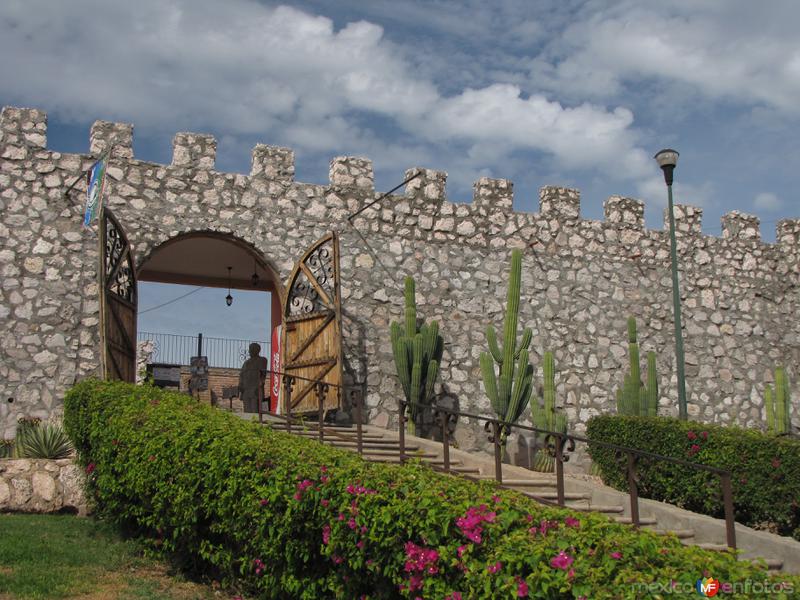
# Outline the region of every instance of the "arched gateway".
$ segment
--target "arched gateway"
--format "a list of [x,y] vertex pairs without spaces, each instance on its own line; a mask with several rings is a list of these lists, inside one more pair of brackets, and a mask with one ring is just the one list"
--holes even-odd
[[296,379],[296,390],[292,397],[290,410],[294,413],[317,412],[319,399],[311,392],[319,382],[327,384],[323,405],[326,410],[340,408],[342,393],[341,297],[339,277],[339,241],[335,232],[331,232],[310,246],[295,264],[285,288],[276,270],[257,248],[236,235],[211,230],[182,233],[156,246],[134,266],[134,253],[123,226],[111,209],[103,209],[100,219],[99,271],[101,368],[105,378],[134,382],[136,377],[136,350],[138,282],[145,281],[270,292],[272,298],[270,331],[285,321],[281,350],[279,379],[284,373]]

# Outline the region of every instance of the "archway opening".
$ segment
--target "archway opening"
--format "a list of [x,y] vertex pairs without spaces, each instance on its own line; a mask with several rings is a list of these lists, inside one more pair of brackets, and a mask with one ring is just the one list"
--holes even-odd
[[[181,235],[161,244],[142,260],[137,269],[139,285],[139,310],[137,322],[137,370],[146,372],[158,386],[177,388],[217,405],[237,410],[258,410],[252,404],[244,406],[238,387],[240,368],[247,358],[250,343],[258,343],[269,367],[272,361],[272,336],[282,317],[281,304],[283,289],[277,272],[256,248],[233,235],[207,231]],[[259,396],[268,399],[262,408],[269,411],[269,377],[266,386]],[[194,357],[206,357],[206,368]]]

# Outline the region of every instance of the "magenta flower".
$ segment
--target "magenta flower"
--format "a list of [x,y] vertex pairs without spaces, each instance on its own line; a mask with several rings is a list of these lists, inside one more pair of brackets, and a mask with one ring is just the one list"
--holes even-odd
[[501,501],[501,497],[497,495],[493,495],[492,498],[493,502],[496,503],[500,503]]
[[484,504],[477,507],[473,507],[469,508],[464,516],[457,519],[456,524],[467,539],[477,544],[481,544],[483,531],[482,522],[492,523],[496,517],[496,512],[489,512],[487,506]]
[[337,565],[343,562],[343,558],[341,556],[334,554],[332,557],[332,561]]
[[327,499],[323,499],[319,502],[322,506],[327,508],[329,505],[329,500]]
[[529,589],[527,584],[525,580],[517,576],[516,581],[518,585],[517,590],[517,598],[527,598],[529,594]]
[[326,523],[323,527],[322,534],[323,543],[326,545],[329,543],[331,530],[330,526]]
[[457,552],[459,558],[463,558],[462,557],[464,553],[467,549],[467,547],[466,545],[462,545],[458,547]]
[[550,562],[551,567],[559,569],[566,570],[571,566],[575,559],[567,554],[562,550],[559,554],[552,558]]
[[357,525],[355,520],[352,516],[348,521],[348,526],[350,529],[355,530],[357,527]]
[[689,431],[687,434],[687,436],[690,441],[694,441],[697,437],[696,433],[693,431]]
[[359,550],[363,549],[364,545],[364,544],[363,540],[359,540],[356,544],[356,546]]
[[259,503],[262,507],[267,505],[268,504],[268,500],[266,498],[262,498]]
[[90,463],[87,465],[85,470],[87,475],[92,473],[95,469],[96,467],[95,463]]
[[616,551],[611,553],[610,554],[611,558],[618,560],[622,558],[622,553],[618,551]]
[[578,529],[580,526],[580,522],[578,519],[571,517],[566,517],[565,522],[566,526]]
[[445,597],[445,600],[462,600],[462,594],[459,592],[454,592]]
[[706,431],[704,431],[700,434],[703,439],[706,440],[708,439],[708,432]]
[[496,574],[498,572],[502,569],[502,563],[499,561],[492,565],[491,565],[487,567],[487,571],[492,574]]

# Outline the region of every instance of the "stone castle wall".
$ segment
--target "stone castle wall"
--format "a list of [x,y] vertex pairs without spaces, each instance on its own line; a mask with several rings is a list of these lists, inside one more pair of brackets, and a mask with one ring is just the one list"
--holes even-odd
[[[106,192],[107,202],[126,229],[139,266],[157,246],[187,231],[229,232],[259,251],[284,281],[303,250],[331,228],[340,231],[346,381],[365,394],[371,424],[393,425],[399,391],[388,337],[388,323],[402,315],[402,277],[408,273],[416,279],[420,315],[440,321],[445,347],[440,395],[466,411],[488,413],[477,357],[486,347],[485,324],[501,326],[511,248],[524,249],[521,324],[534,328],[532,362],[538,369],[543,350],[555,352],[558,400],[568,413],[571,429],[582,431],[589,416],[614,409],[614,393],[627,367],[626,318],[637,316],[642,350],[657,350],[662,414],[677,414],[668,236],[664,230],[645,230],[642,202],[615,196],[605,202],[605,221],[581,220],[579,192],[561,187],[542,187],[539,213],[519,213],[512,210],[513,186],[510,181],[484,178],[475,183],[472,203],[451,203],[446,197],[446,173],[421,169],[402,194],[392,195],[348,223],[347,216],[377,197],[370,160],[340,156],[331,162],[329,183],[323,185],[294,182],[294,152],[285,148],[256,145],[249,175],[214,171],[216,142],[208,135],[177,133],[170,166],[140,161],[133,156],[131,125],[96,121],[90,132],[89,155],[63,154],[46,149],[46,115],[39,110],[5,108],[0,119],[0,401],[0,433],[8,433],[21,415],[43,416],[58,410],[65,388],[98,370],[97,234],[81,227],[83,180],[68,199],[63,192],[114,141]],[[762,420],[762,386],[776,364],[785,364],[793,381],[800,377],[800,220],[779,222],[775,245],[761,242],[758,219],[735,211],[724,216],[722,238],[701,234],[701,209],[680,205],[676,209],[690,414],[702,420],[758,426]],[[483,447],[483,432],[467,423],[458,425],[456,436],[462,449]]]

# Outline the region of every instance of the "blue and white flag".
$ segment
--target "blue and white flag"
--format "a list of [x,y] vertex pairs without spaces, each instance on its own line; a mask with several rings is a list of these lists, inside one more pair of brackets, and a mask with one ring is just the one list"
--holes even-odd
[[107,156],[104,156],[93,165],[88,174],[89,179],[83,225],[88,227],[99,211],[102,204],[102,198],[105,179]]

